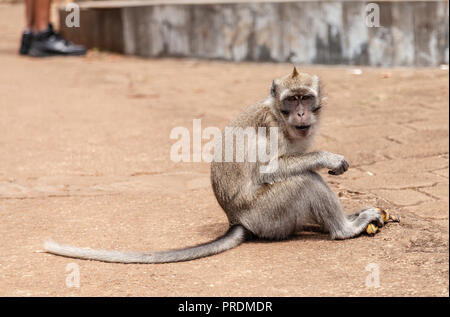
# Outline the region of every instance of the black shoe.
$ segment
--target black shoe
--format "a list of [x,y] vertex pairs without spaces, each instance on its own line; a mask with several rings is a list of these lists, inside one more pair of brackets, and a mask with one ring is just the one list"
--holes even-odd
[[20,54],[23,55],[27,55],[29,51],[33,38],[33,33],[30,31],[24,31],[22,35],[21,44],[19,51]]
[[54,32],[53,28],[50,23],[49,26],[46,30],[42,31],[35,35],[30,48],[28,55],[35,57],[58,56],[58,55],[71,56],[77,56],[86,54],[86,50],[83,46],[79,45],[75,45],[67,41],[58,33]]

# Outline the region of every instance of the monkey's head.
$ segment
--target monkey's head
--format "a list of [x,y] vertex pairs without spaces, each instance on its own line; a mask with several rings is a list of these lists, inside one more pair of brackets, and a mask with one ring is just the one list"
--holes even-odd
[[320,90],[320,81],[318,76],[305,73],[299,73],[294,66],[293,73],[273,81],[270,91],[271,97],[274,99],[275,113],[280,121],[283,122],[286,131],[290,137],[295,139],[308,137],[314,134],[318,129],[319,120],[322,103],[322,98]]

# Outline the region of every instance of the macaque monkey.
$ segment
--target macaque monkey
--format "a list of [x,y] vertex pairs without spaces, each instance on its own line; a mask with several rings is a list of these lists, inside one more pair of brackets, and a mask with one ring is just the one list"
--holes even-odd
[[[129,263],[161,263],[185,261],[213,255],[235,247],[247,240],[254,238],[274,240],[286,239],[313,224],[321,231],[329,234],[331,239],[350,239],[363,233],[370,224],[382,227],[384,222],[381,209],[370,207],[349,215],[345,215],[336,196],[317,172],[321,169],[328,169],[328,174],[339,175],[347,171],[349,164],[343,156],[324,151],[306,152],[318,132],[324,99],[320,81],[317,76],[298,72],[294,66],[293,72],[272,82],[269,96],[263,100],[248,108],[230,123],[228,127],[245,129],[251,127],[278,128],[277,140],[278,150],[276,154],[277,168],[261,172],[262,162],[214,160],[211,164],[211,181],[214,194],[227,216],[230,225],[228,231],[222,236],[211,242],[183,249],[148,253],[96,250],[60,245],[54,242],[46,242],[45,247],[47,252],[63,256],[108,262]],[[260,137],[257,144],[270,141]]]

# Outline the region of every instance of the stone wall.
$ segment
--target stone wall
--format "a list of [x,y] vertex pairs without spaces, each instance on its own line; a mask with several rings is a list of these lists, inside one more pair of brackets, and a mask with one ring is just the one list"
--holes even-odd
[[434,66],[449,62],[448,1],[411,1],[377,2],[380,9],[380,27],[367,27],[366,22],[366,5],[370,2],[356,1],[330,2],[326,1],[310,1],[294,2],[290,1],[216,3],[197,1],[191,4],[172,2],[168,4],[141,1],[119,2],[109,6],[110,1],[96,1],[95,6],[88,3],[81,3],[81,19],[80,28],[65,28],[65,10],[60,10],[62,32],[71,40],[92,47],[133,55],[153,57],[190,57],[239,61],[262,61],[289,62],[305,64],[339,64],[385,66]]

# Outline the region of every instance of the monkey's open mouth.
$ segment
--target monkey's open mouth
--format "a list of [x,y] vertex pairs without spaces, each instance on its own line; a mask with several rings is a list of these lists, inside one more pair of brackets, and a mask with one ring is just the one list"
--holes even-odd
[[294,127],[298,130],[308,130],[306,129],[310,128],[311,125],[305,125],[301,126],[296,126]]

